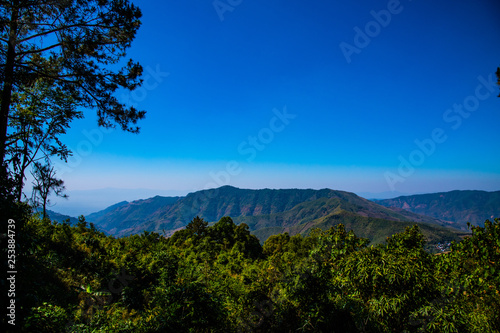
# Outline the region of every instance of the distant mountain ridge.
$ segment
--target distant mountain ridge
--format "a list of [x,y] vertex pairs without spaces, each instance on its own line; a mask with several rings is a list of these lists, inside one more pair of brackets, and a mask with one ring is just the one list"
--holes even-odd
[[[78,219],[77,218],[66,215],[47,209],[46,213],[50,219],[59,223],[67,223],[71,225],[75,225],[78,221]],[[41,216],[41,209],[39,209],[38,212]]]
[[[434,218],[420,215],[405,210],[395,211],[358,196],[353,193],[328,189],[315,190],[309,189],[285,189],[275,190],[269,189],[255,190],[241,189],[229,186],[191,193],[184,197],[155,197],[143,200],[119,203],[100,212],[88,215],[87,219],[116,236],[122,236],[139,233],[145,230],[163,233],[169,235],[187,225],[195,216],[199,216],[210,222],[218,221],[222,216],[231,216],[236,223],[246,223],[252,231],[262,239],[266,239],[270,234],[287,231],[292,234],[305,233],[315,227],[325,228],[349,220],[353,226],[358,222],[382,230],[381,239],[414,222],[433,224],[430,228],[436,231],[447,222]],[[446,235],[453,238],[452,232],[445,230]],[[361,237],[364,231],[360,229]]]
[[421,214],[433,217],[442,220],[448,221],[452,224],[465,229],[467,221],[475,225],[483,225],[486,219],[492,219],[496,217],[500,217],[500,191],[489,192],[485,191],[469,190],[455,190],[455,191],[397,197],[397,198],[372,201],[386,207],[409,211],[417,214]]
[[94,222],[111,234],[117,236],[121,236],[135,233],[139,233],[143,230],[157,231],[162,230],[155,227],[148,229],[152,227],[149,222],[158,220],[160,216],[167,212],[168,210],[180,197],[166,197],[157,196],[147,199],[128,202],[124,201],[109,207],[99,212],[93,213],[87,216],[86,219],[91,222]]

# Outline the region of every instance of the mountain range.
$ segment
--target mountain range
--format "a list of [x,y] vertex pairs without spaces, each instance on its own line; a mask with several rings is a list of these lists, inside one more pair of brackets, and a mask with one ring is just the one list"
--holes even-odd
[[172,232],[183,227],[195,216],[199,216],[210,222],[218,221],[222,216],[229,216],[236,220],[244,219],[252,230],[270,227],[289,227],[320,218],[341,210],[355,213],[361,216],[378,218],[397,221],[411,221],[444,224],[446,223],[437,219],[419,215],[405,211],[397,212],[360,197],[352,193],[327,189],[317,190],[305,189],[295,189],[273,190],[269,189],[257,190],[241,189],[229,186],[191,193],[184,197],[166,197],[156,196],[152,198],[130,202],[121,202],[101,211],[87,216],[87,220],[95,223],[112,234],[118,236],[139,233],[143,230]]
[[[129,202],[122,201],[103,210],[86,216],[87,221],[92,222],[110,234],[118,237],[140,233],[145,230],[158,232],[167,236],[184,227],[197,215],[209,222],[214,223],[224,216],[230,216],[237,224],[246,223],[250,229],[262,242],[271,235],[284,232],[306,234],[316,227],[323,229],[342,223],[359,236],[371,239],[373,243],[380,243],[388,236],[400,231],[414,223],[419,223],[422,231],[430,242],[439,242],[459,239],[466,229],[460,210],[462,206],[467,211],[471,222],[477,221],[486,216],[483,220],[493,215],[499,216],[500,198],[497,192],[467,191],[454,191],[443,194],[429,195],[428,199],[441,198],[445,199],[446,203],[431,205],[437,213],[439,208],[448,209],[448,213],[425,214],[420,210],[411,210],[415,203],[421,209],[422,201],[412,201],[414,196],[399,197],[394,199],[371,201],[360,197],[353,193],[328,189],[315,190],[309,189],[267,189],[257,190],[241,189],[229,186],[190,193],[186,196],[168,197],[157,196],[147,199]],[[479,199],[489,204],[473,203],[477,211],[469,211],[465,202],[467,197]],[[471,196],[470,192],[481,192]]]
[[377,200],[372,200],[381,205],[397,210],[403,210],[432,217],[449,222],[456,227],[464,229],[468,221],[474,225],[483,225],[486,219],[492,220],[496,217],[500,217],[500,191],[491,192],[481,191],[460,191],[456,191],[406,196],[401,196],[393,199]]

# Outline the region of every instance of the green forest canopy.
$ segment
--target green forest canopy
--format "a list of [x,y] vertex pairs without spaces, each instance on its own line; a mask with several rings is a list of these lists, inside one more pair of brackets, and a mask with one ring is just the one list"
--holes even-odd
[[225,217],[211,227],[202,219],[196,218],[184,229],[167,238],[153,232],[121,238],[106,236],[82,218],[76,226],[54,223],[33,215],[23,227],[22,247],[26,249],[19,260],[23,271],[22,300],[23,328],[28,332],[252,332],[498,332],[500,328],[500,268],[500,220],[486,221],[484,227],[472,227],[472,236],[453,244],[449,253],[434,256],[424,250],[424,238],[416,225],[390,237],[381,245],[367,246],[368,241],[339,225],[325,231],[317,229],[307,236],[282,234],[272,236],[261,246],[245,224],[235,225],[231,218]]

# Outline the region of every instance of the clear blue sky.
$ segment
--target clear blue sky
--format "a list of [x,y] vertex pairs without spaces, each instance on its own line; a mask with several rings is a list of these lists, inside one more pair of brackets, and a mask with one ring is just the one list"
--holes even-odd
[[97,127],[94,112],[86,112],[86,118],[75,123],[64,139],[76,155],[61,172],[69,191],[107,188],[170,190],[186,192],[228,184],[244,188],[330,188],[358,192],[396,191],[410,193],[445,191],[455,189],[500,190],[500,107],[499,88],[489,83],[500,61],[500,3],[496,1],[329,1],[279,0],[275,1],[221,0],[214,4],[213,0],[153,1],[134,1],[143,11],[142,26],[127,56],[139,61],[145,68],[146,87],[132,95],[122,94],[121,98],[148,112],[138,136],[116,130],[106,134]]

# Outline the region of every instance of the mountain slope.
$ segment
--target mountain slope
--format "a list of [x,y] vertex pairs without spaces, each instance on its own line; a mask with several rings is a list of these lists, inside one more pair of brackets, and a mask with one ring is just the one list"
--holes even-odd
[[[79,221],[78,220],[77,218],[62,214],[55,212],[51,210],[46,210],[47,214],[50,219],[59,223],[68,223],[68,219],[70,225],[77,225],[75,224]],[[39,213],[41,213],[41,210],[39,210]]]
[[120,202],[108,207],[105,209],[95,213],[89,214],[87,217],[88,220],[95,220],[107,215],[108,213],[112,212],[118,208],[126,205],[130,203],[127,201],[123,201],[121,202]]
[[229,186],[224,186],[220,188],[191,193],[184,197],[157,197],[116,205],[98,213],[89,215],[86,220],[95,223],[115,236],[122,236],[136,233],[140,233],[144,230],[160,232],[164,231],[170,234],[188,224],[195,216],[199,216],[210,222],[218,221],[222,216],[230,216],[238,223],[244,222],[248,224],[251,230],[273,227],[288,227],[308,222],[342,210],[361,216],[396,221],[411,221],[441,224],[445,222],[432,218],[418,215],[403,210],[398,212],[362,198],[352,193],[327,189],[318,190],[302,189],[270,190],[272,189],[254,190],[240,189]]
[[138,234],[144,230],[152,230],[157,231],[162,229],[151,229],[141,227],[149,221],[154,221],[167,209],[179,199],[179,197],[163,197],[157,196],[152,198],[130,202],[122,202],[109,207],[102,211],[88,215],[86,218],[87,221],[95,223],[112,235],[121,236],[135,232],[123,232],[135,228]]
[[465,229],[467,222],[477,225],[483,225],[486,219],[492,219],[500,216],[500,191],[493,192],[479,191],[460,191],[456,191],[408,196],[403,196],[392,199],[378,200],[374,200],[375,203],[388,207],[410,211],[414,213],[426,215],[442,220],[450,221],[452,225]]
[[[414,222],[396,221],[362,216],[340,209],[328,215],[308,222],[295,225],[288,227],[272,227],[259,229],[253,232],[262,242],[270,236],[279,233],[287,232],[291,235],[301,234],[306,236],[313,228],[318,228],[325,230],[341,223],[349,230],[354,231],[357,236],[370,239],[372,244],[378,244],[384,242],[388,236],[404,231],[405,227],[409,227],[415,224]],[[419,223],[420,230],[429,244],[429,249],[433,243],[457,241],[466,233],[457,230],[426,223]]]
[[235,217],[233,219],[239,223],[245,223],[250,226],[250,230],[276,226],[287,227],[293,225],[302,224],[328,215],[336,212],[343,211],[352,213],[362,217],[368,217],[396,221],[406,221],[430,223],[443,225],[446,223],[435,219],[405,211],[399,212],[376,205],[369,201],[351,194],[348,194],[342,199],[338,197],[328,198],[325,197],[300,203],[291,209],[286,211],[273,214]]

